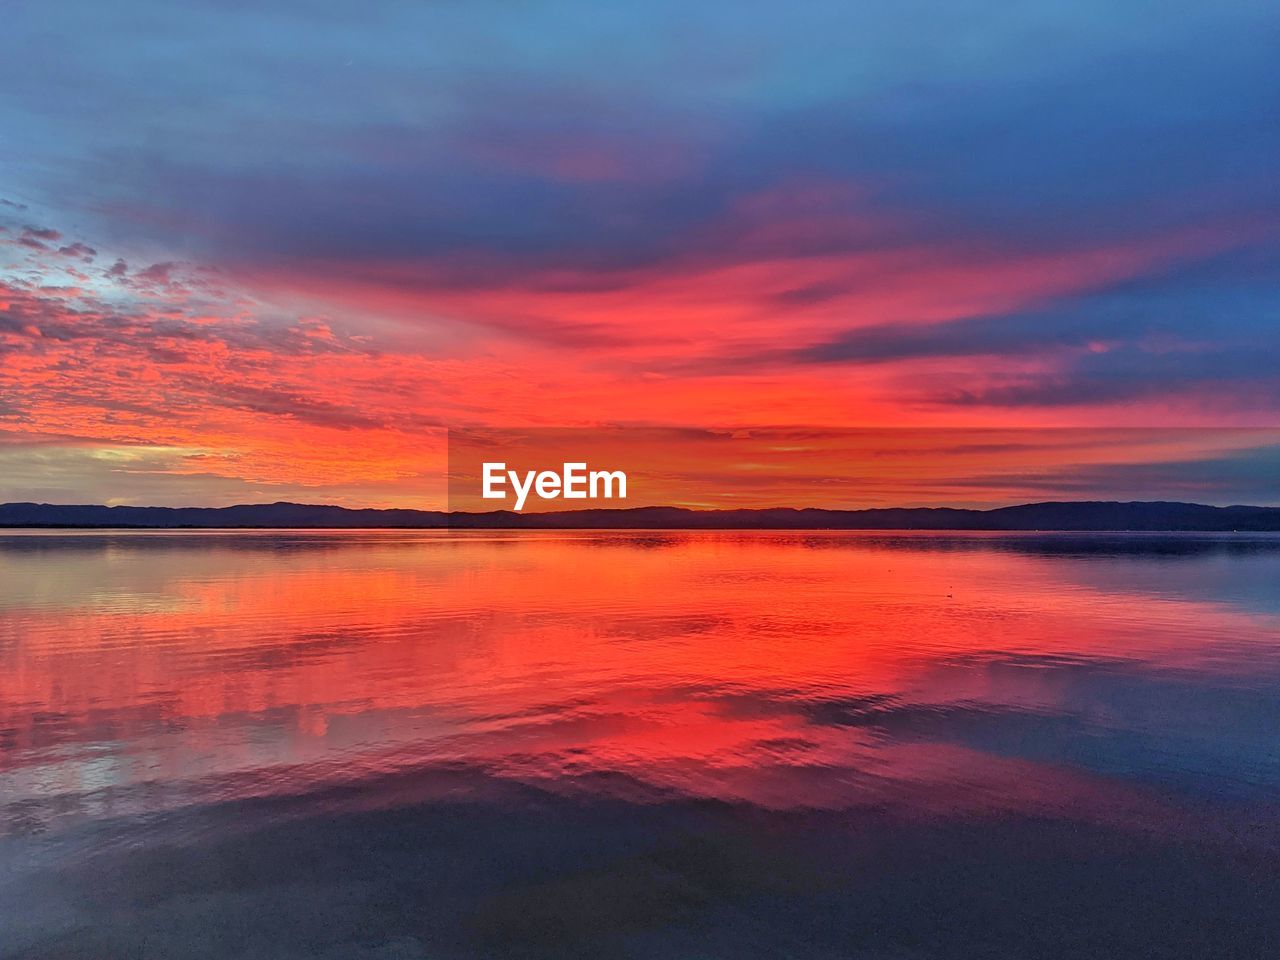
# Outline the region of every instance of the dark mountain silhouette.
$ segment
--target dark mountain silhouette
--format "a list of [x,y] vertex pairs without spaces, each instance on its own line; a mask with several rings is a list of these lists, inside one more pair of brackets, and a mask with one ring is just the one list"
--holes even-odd
[[1081,501],[1035,503],[985,510],[945,508],[901,508],[850,510],[778,508],[763,509],[695,510],[672,507],[649,507],[530,513],[499,511],[480,513],[451,513],[405,509],[359,509],[283,502],[222,507],[145,507],[12,503],[0,505],[0,527],[143,528],[372,528],[653,529],[812,529],[1026,531],[1280,531],[1280,507],[1235,506],[1219,507],[1189,503]]

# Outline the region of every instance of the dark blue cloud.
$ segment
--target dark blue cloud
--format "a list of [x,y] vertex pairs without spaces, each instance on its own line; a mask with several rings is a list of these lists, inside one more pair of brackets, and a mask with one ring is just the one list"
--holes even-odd
[[[1272,247],[1262,245],[1246,252],[1237,250],[1134,279],[1117,282],[1100,291],[1058,298],[1037,309],[966,317],[947,322],[856,324],[837,336],[798,346],[785,346],[696,363],[698,370],[728,372],[793,364],[856,367],[911,361],[958,361],[955,383],[940,382],[936,370],[923,389],[930,402],[948,405],[1053,406],[1132,400],[1181,392],[1204,392],[1203,404],[1224,410],[1280,407],[1280,258]],[[998,365],[990,377],[975,381],[968,361],[1037,358],[1056,362],[1055,372],[1001,374]],[[800,289],[787,302],[807,303],[835,300],[849,289],[830,283],[819,290]]]
[[[1046,498],[1085,498],[1131,500],[1188,500],[1225,506],[1235,504],[1275,504],[1280,497],[1280,445],[1274,431],[1259,430],[1254,434],[1238,431],[1221,433],[1223,452],[1152,462],[1076,464],[1044,471],[1036,476],[1018,475],[1016,481],[1035,496],[1037,491]],[[1009,475],[994,474],[960,479],[959,484],[980,496],[986,491],[1007,489],[1013,480]],[[1177,441],[1180,433],[1172,430],[1162,431],[1156,428],[1144,438],[1156,444],[1162,439]],[[1269,597],[1268,606],[1276,605],[1273,593],[1259,591]],[[1227,449],[1233,444],[1240,444],[1240,449]]]
[[[597,4],[400,4],[357,15],[346,5],[92,4],[27,5],[18,12],[0,72],[20,194],[73,206],[81,214],[108,208],[116,232],[154,239],[157,212],[169,215],[169,241],[232,257],[389,256],[484,248],[512,259],[582,258],[600,268],[672,256],[684,234],[743,194],[795,176],[820,175],[871,185],[876,204],[915,214],[920,232],[998,234],[1035,243],[1124,235],[1210,217],[1280,211],[1280,128],[1266,121],[1280,87],[1273,50],[1280,19],[1270,4],[1247,2],[1179,8],[1130,0],[1122,3],[911,3],[876,9],[833,3],[796,5],[648,4],[603,12]],[[626,169],[615,179],[571,176],[583,145]]]

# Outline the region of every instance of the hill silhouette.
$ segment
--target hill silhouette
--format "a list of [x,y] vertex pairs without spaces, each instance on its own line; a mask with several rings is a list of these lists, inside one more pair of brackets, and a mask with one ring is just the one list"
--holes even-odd
[[9,503],[0,505],[0,527],[193,529],[197,528],[294,528],[353,529],[357,528],[572,529],[797,529],[1007,531],[1280,531],[1280,507],[1240,506],[1223,507],[1176,502],[1052,501],[981,510],[952,508],[891,508],[848,510],[805,508],[696,510],[674,507],[647,507],[528,513],[505,511],[458,513],[404,509],[361,509],[283,502],[222,507],[150,507]]

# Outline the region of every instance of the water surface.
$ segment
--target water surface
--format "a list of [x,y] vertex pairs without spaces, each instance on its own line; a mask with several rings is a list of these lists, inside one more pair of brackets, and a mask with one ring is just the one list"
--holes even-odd
[[233,957],[1269,957],[1280,948],[1280,538],[1261,535],[984,535],[849,533],[258,532],[18,533],[0,536],[0,957]]

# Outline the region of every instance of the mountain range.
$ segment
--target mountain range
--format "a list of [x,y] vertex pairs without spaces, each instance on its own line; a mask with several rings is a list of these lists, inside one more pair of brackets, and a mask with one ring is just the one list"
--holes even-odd
[[648,507],[527,513],[504,511],[469,513],[396,509],[361,509],[283,502],[215,507],[152,507],[10,503],[0,505],[0,527],[113,528],[297,528],[723,529],[809,529],[1026,531],[1043,530],[1082,531],[1280,531],[1280,507],[1220,506],[1175,502],[1061,501],[1034,503],[982,510],[950,508],[888,508],[851,510],[802,508],[698,510],[674,507]]

